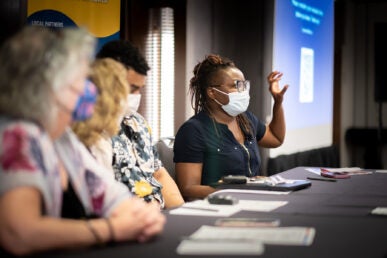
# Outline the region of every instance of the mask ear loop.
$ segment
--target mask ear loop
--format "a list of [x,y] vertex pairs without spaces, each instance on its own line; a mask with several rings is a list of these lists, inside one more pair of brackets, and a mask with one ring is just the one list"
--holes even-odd
[[222,92],[224,91],[219,90],[214,87],[210,87],[217,91],[223,94],[228,96],[228,93]]
[[[215,133],[219,141],[221,139],[220,134],[218,130],[218,128],[216,124],[215,117],[211,111],[209,110],[208,109],[209,115],[210,116],[215,132]],[[219,102],[219,101],[214,98],[210,98],[213,100],[218,104],[221,106],[223,105]],[[208,87],[214,89],[216,88],[213,87]],[[219,146],[218,149],[219,151]]]
[[[228,96],[229,94],[226,93],[222,91],[215,88],[216,87],[210,87],[213,89],[219,92],[220,93],[221,93]],[[227,105],[228,104],[223,104],[219,102],[219,101],[214,98],[213,99],[214,101],[221,106]]]

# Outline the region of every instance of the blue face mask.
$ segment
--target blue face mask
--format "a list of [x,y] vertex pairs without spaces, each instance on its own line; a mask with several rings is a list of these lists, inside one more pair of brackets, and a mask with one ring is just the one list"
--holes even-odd
[[95,85],[89,80],[86,80],[86,84],[84,88],[84,92],[79,96],[76,106],[72,114],[72,120],[75,121],[83,121],[91,117],[93,113],[94,109],[94,107],[97,97],[97,89]]

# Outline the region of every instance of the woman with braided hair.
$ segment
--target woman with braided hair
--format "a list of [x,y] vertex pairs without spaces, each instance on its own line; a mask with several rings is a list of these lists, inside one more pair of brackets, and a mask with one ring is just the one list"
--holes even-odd
[[282,72],[274,71],[268,75],[269,90],[274,99],[273,118],[267,126],[249,111],[248,112],[250,83],[232,61],[227,58],[211,54],[195,66],[190,83],[191,102],[196,114],[183,124],[176,134],[174,146],[174,158],[177,181],[181,192],[185,199],[203,198],[216,190],[209,185],[217,182],[224,175],[242,175],[250,177],[259,175],[259,170],[261,161],[258,146],[269,148],[274,148],[279,146],[283,143],[286,129],[283,109],[282,107],[283,97],[288,87],[286,84],[281,90],[278,83],[282,76]]

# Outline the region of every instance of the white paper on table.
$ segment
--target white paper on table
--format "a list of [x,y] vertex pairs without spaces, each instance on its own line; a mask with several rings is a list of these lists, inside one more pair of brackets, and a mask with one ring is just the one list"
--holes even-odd
[[244,228],[232,227],[222,227],[203,225],[189,237],[190,239],[211,241],[212,240],[231,240],[229,239],[238,240],[252,240],[252,239],[260,241],[265,244],[280,245],[286,245],[307,246],[312,244],[315,234],[315,229],[308,227],[256,227],[250,228],[242,227]]
[[351,175],[363,175],[370,174],[374,173],[372,171],[368,171],[363,169],[359,167],[345,167],[341,168],[324,168],[330,172],[334,172],[343,173]]
[[239,211],[240,211],[240,206],[236,205],[229,205],[211,204],[206,200],[196,200],[191,202],[187,202],[181,206],[177,208],[170,211],[169,214],[176,215],[184,215],[205,216],[216,216],[227,217]]
[[310,168],[305,168],[305,170],[307,170],[309,172],[319,175],[321,174],[321,170],[320,168],[312,167],[308,167]]
[[289,202],[285,201],[269,201],[249,200],[239,200],[238,204],[236,205],[240,206],[241,211],[242,210],[251,211],[265,212],[269,212],[287,204]]
[[176,250],[178,254],[183,255],[246,255],[259,255],[263,254],[264,250],[264,246],[261,242],[256,240],[246,241],[228,241],[230,240],[222,241],[209,241],[187,240],[183,240],[179,245]]
[[[343,173],[351,175],[362,175],[371,174],[374,172],[370,171],[364,170],[359,167],[344,167],[342,168],[325,168],[326,170],[330,172],[334,172]],[[311,167],[307,168],[304,169],[315,174],[320,175],[321,175],[321,168]]]
[[229,216],[241,210],[252,211],[265,212],[269,212],[287,204],[287,201],[270,201],[248,200],[239,200],[238,204],[230,205],[221,205],[211,204],[206,200],[197,200],[192,202],[188,202],[178,208],[171,210],[169,214],[176,215],[185,215],[208,216]]
[[387,207],[378,207],[376,208],[371,211],[371,214],[380,215],[387,215]]
[[376,173],[387,173],[387,170],[375,170]]
[[359,167],[345,167],[341,168],[324,168],[330,172],[341,172],[348,173],[361,171],[363,170]]

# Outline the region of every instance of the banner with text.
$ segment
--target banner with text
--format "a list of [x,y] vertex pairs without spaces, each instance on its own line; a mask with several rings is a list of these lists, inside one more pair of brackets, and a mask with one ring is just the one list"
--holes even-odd
[[30,25],[50,27],[50,28],[57,29],[69,26],[84,27],[88,29],[90,33],[98,39],[98,43],[97,50],[99,50],[105,43],[114,39],[119,39],[120,35],[120,0],[44,0],[28,0],[27,13],[27,23]]

